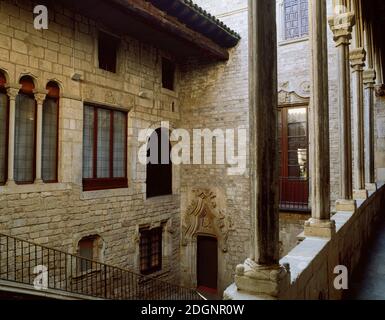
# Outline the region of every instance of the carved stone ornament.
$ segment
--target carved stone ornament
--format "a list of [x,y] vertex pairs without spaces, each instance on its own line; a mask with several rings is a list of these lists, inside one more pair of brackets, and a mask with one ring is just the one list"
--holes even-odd
[[227,243],[229,231],[231,230],[232,224],[230,217],[226,216],[221,210],[217,208],[216,195],[211,190],[193,190],[194,199],[188,208],[186,213],[184,215],[182,222],[182,245],[186,246],[191,239],[198,234],[205,234],[217,236],[220,244],[222,245],[222,251],[227,252],[228,250]]
[[383,85],[379,85],[375,87],[376,96],[379,97],[384,97],[385,95],[385,84],[381,84]]
[[284,90],[280,90],[278,94],[278,104],[281,105],[286,105],[301,104],[305,105],[309,103],[309,97],[304,97],[299,95],[295,92],[293,91],[289,92]]

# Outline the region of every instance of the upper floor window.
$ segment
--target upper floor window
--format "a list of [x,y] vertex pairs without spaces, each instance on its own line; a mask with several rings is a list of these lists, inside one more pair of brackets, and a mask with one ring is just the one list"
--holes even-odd
[[8,107],[9,102],[6,90],[6,78],[4,74],[0,70],[0,185],[4,185],[7,179],[7,164],[8,142],[8,115],[9,105]]
[[59,100],[60,90],[58,86],[55,82],[49,82],[47,85],[47,95],[43,104],[42,134],[42,161],[41,165],[42,169],[42,180],[45,182],[57,182],[58,178],[57,176],[58,150],[58,130],[59,108]]
[[35,179],[36,147],[36,101],[34,95],[34,83],[32,78],[28,76],[25,76],[20,79],[21,88],[15,100],[16,105],[15,112],[15,130],[14,153],[14,174],[15,182],[20,184],[33,183]]
[[162,227],[151,229],[144,229],[140,230],[140,270],[142,274],[150,274],[161,270],[162,266]]
[[125,188],[128,186],[127,175],[127,113],[123,112],[90,105],[85,105],[84,110],[83,150],[83,189],[87,191],[116,188]]
[[147,179],[146,180],[146,192],[147,198],[172,194],[172,166],[170,154],[171,148],[169,140],[169,130],[165,128],[159,128],[154,131],[148,141],[147,154],[149,161],[146,168]]
[[117,54],[119,43],[119,39],[104,32],[100,31],[98,39],[98,52],[99,68],[111,72],[116,73],[117,59]]
[[167,89],[170,90],[174,90],[175,82],[175,65],[171,60],[164,58],[162,58],[162,87]]
[[286,40],[294,39],[303,37],[308,35],[309,31],[308,8],[308,0],[284,0],[283,6],[284,12],[284,32]]

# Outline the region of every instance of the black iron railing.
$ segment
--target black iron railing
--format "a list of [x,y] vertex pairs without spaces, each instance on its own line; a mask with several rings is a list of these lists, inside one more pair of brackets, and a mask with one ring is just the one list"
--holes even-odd
[[125,300],[202,300],[201,296],[194,290],[165,282],[161,280],[147,277],[127,270],[84,258],[14,237],[8,236],[0,233],[0,279],[21,284],[33,286],[36,290],[57,290],[79,295],[104,299]]
[[281,210],[285,210],[306,211],[310,210],[309,203],[309,179],[299,178],[284,177],[280,177],[279,190],[280,201],[279,204]]

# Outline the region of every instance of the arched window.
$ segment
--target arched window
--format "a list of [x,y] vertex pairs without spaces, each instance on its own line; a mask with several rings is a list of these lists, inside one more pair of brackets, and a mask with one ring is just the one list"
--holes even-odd
[[169,140],[169,130],[165,128],[157,128],[151,136],[148,144],[147,155],[150,160],[147,167],[146,194],[148,198],[159,196],[172,194],[172,165],[170,157],[171,147]]
[[58,141],[58,130],[59,108],[59,103],[60,89],[57,83],[51,81],[47,85],[47,95],[43,105],[42,134],[42,161],[41,165],[42,169],[42,180],[47,183],[52,182],[57,182],[58,178],[57,177]]
[[7,179],[7,164],[8,142],[8,118],[9,102],[6,90],[6,78],[3,72],[0,71],[0,185],[4,185]]
[[303,37],[308,35],[309,29],[308,4],[308,0],[284,0],[283,6],[284,14],[284,32],[286,40],[294,39]]
[[78,255],[83,258],[88,260],[80,260],[80,263],[78,267],[80,272],[84,272],[88,271],[92,269],[92,264],[90,260],[96,261],[100,262],[102,257],[103,244],[100,236],[96,235],[91,235],[93,236],[88,236],[81,239],[78,243]]
[[35,154],[36,146],[36,103],[33,92],[35,87],[32,77],[27,76],[23,76],[20,80],[21,89],[16,97],[15,120],[15,138],[14,171],[15,183],[22,184],[33,183],[35,179],[35,166],[36,158]]

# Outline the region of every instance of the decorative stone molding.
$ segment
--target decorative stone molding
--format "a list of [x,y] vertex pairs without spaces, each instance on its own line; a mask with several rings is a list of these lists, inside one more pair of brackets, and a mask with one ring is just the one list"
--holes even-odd
[[363,75],[363,79],[365,87],[366,88],[374,88],[376,77],[376,73],[374,69],[366,69],[368,70],[364,70]]
[[333,38],[335,42],[337,47],[341,45],[349,45],[352,37],[351,32],[352,34],[352,28],[355,23],[355,15],[352,11],[347,13],[344,13],[332,16],[328,18],[330,28],[333,33],[334,38]]
[[198,189],[193,191],[195,198],[187,209],[182,221],[182,246],[188,246],[188,240],[194,239],[192,238],[200,233],[218,236],[219,239],[222,246],[222,252],[228,252],[228,245],[227,243],[229,231],[231,230],[232,224],[230,217],[225,215],[221,210],[217,208],[216,195],[212,191],[205,189],[202,190]]
[[11,87],[7,89],[7,94],[11,100],[15,100],[15,99],[19,92],[19,91],[20,90],[15,88]]
[[379,97],[384,97],[385,95],[385,84],[382,84],[375,87],[376,96]]
[[38,105],[42,105],[46,97],[46,94],[41,93],[37,93],[36,95],[35,93],[35,98],[37,102]]
[[309,103],[309,98],[298,95],[296,92],[292,91],[291,92],[283,90],[280,90],[278,94],[278,105],[305,105]]
[[351,67],[352,67],[354,71],[363,71],[363,69],[365,65],[366,56],[366,52],[364,48],[361,47],[361,48],[352,49],[350,52],[350,57]]

